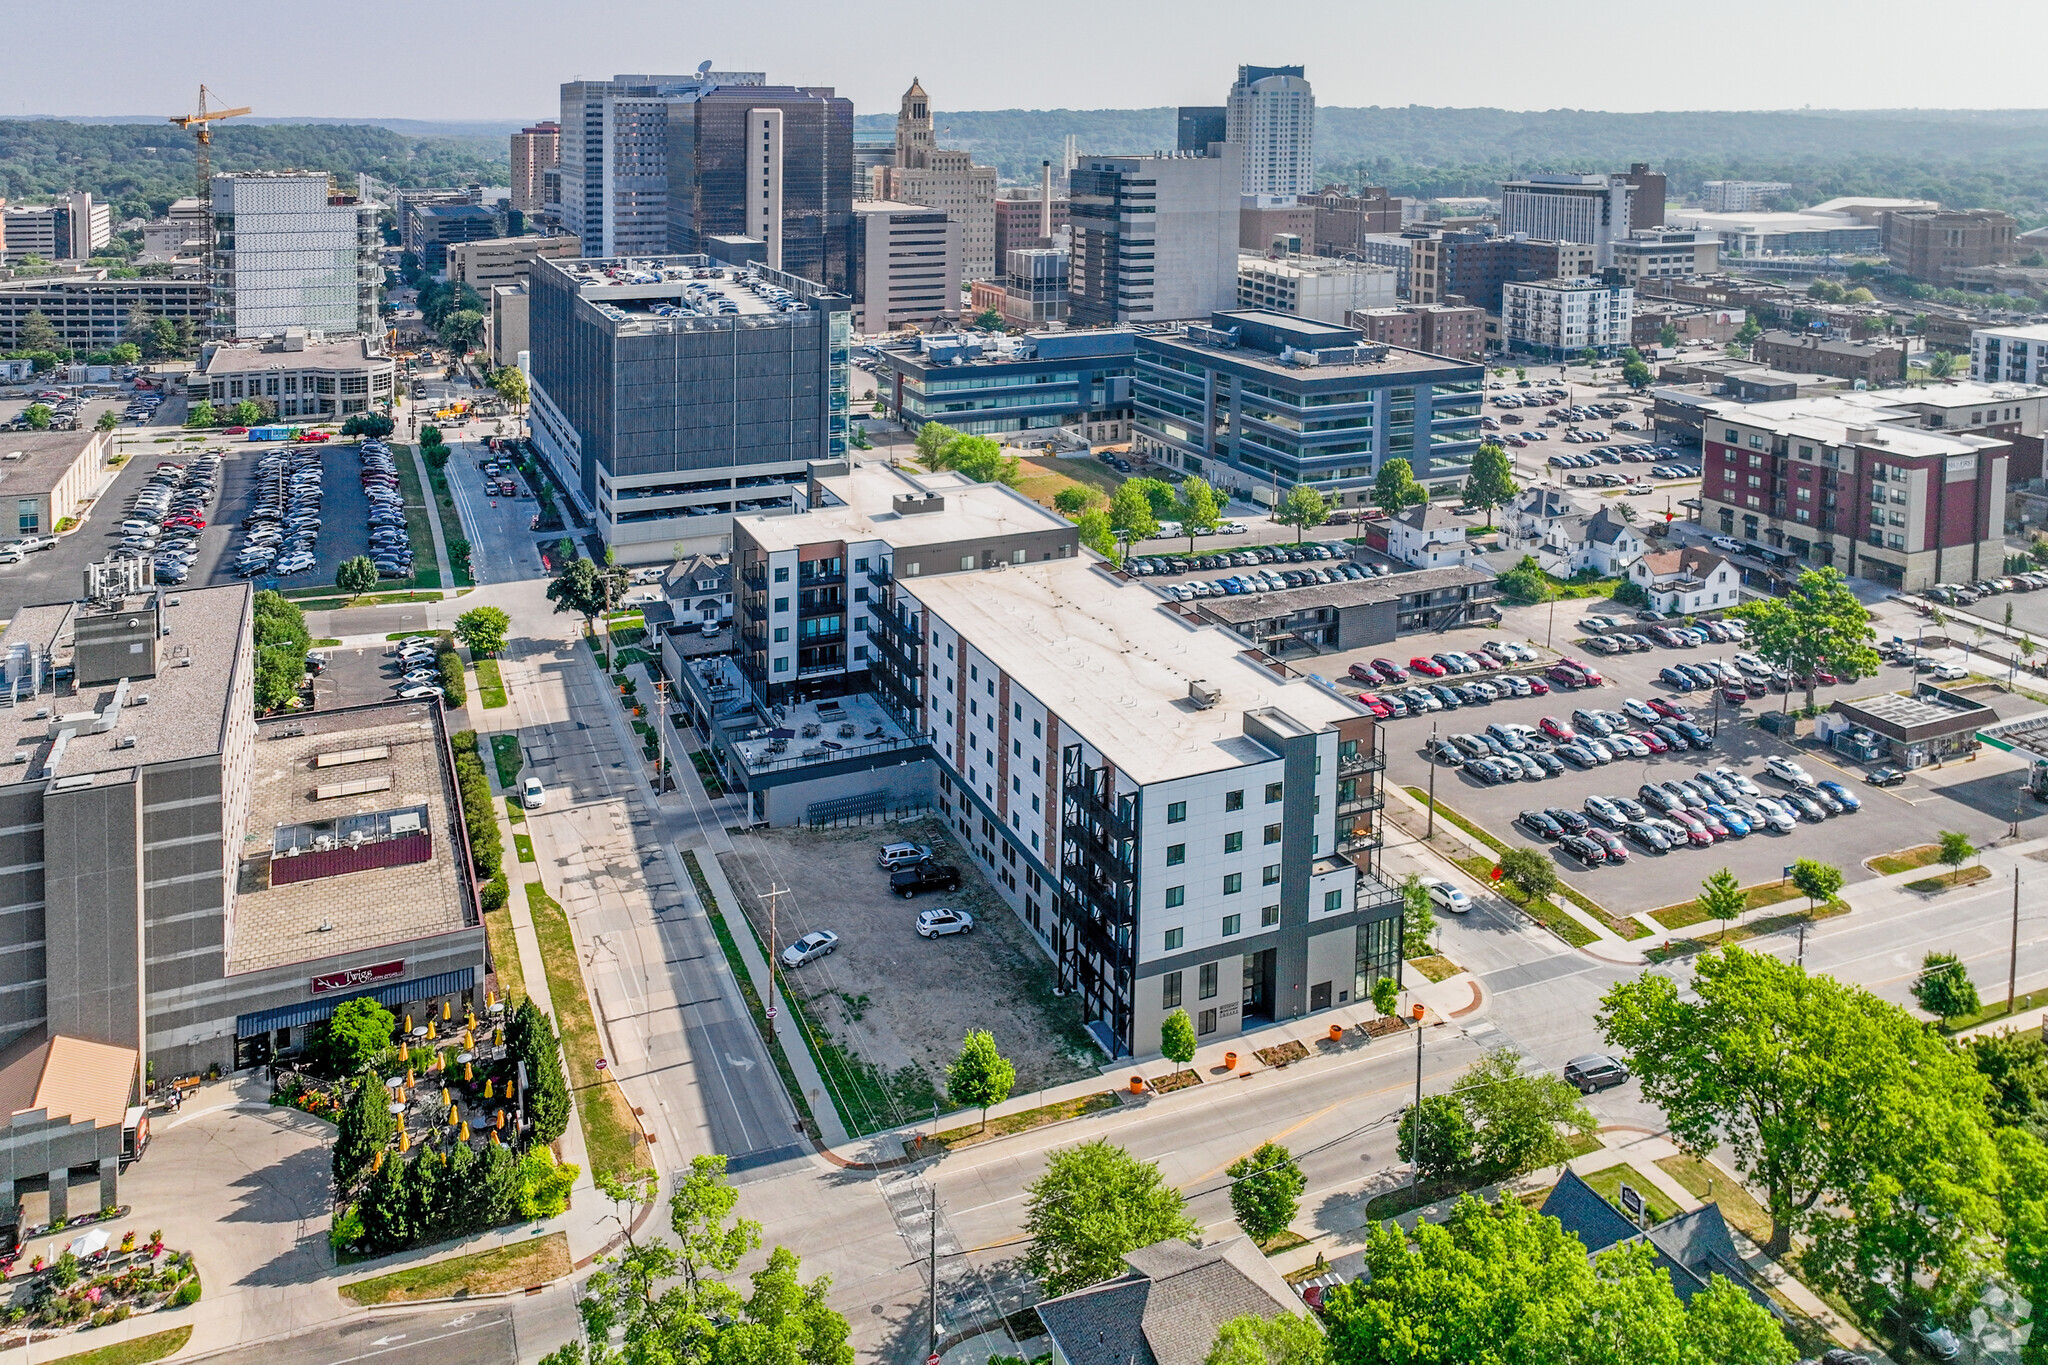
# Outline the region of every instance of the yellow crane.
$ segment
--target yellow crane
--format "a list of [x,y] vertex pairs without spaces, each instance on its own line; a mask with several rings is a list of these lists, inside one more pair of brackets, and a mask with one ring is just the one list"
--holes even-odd
[[208,110],[209,89],[202,83],[199,91],[198,108],[195,114],[172,116],[168,122],[182,129],[191,129],[195,137],[196,179],[198,197],[203,201],[210,198],[210,167],[211,123],[233,117],[252,114],[250,106]]

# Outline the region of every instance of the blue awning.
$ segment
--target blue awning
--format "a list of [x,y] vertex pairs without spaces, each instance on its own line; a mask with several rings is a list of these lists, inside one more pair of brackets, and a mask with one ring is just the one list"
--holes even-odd
[[245,1014],[237,1017],[236,1036],[240,1038],[256,1036],[278,1029],[296,1027],[329,1019],[340,1004],[353,999],[370,997],[389,1008],[417,1000],[465,993],[473,989],[475,978],[474,967],[464,967],[458,970],[395,983],[388,985]]

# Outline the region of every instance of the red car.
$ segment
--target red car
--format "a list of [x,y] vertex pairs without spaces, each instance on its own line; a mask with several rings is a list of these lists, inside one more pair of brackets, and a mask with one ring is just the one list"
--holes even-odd
[[1541,677],[1528,676],[1523,679],[1530,687],[1532,695],[1539,696],[1549,695],[1550,689],[1548,685]]
[[1612,831],[1595,825],[1586,835],[1603,848],[1609,864],[1618,864],[1628,861],[1628,850],[1623,841]]
[[1350,665],[1347,674],[1351,680],[1369,685],[1377,685],[1383,681],[1377,673],[1365,664],[1354,663]]
[[1360,693],[1357,697],[1358,702],[1367,707],[1376,718],[1387,718],[1392,714],[1391,709],[1387,704],[1375,695],[1368,693]]
[[1661,698],[1651,696],[1646,703],[1657,714],[1668,719],[1680,719],[1685,718],[1685,713],[1681,708]]
[[1704,825],[1688,811],[1680,810],[1669,813],[1665,818],[1678,825],[1686,831],[1689,843],[1696,847],[1705,847],[1713,845],[1714,837]]
[[1427,677],[1436,678],[1446,676],[1448,670],[1442,665],[1427,657],[1418,656],[1411,658],[1408,666],[1413,672]]
[[1404,683],[1410,680],[1408,673],[1390,660],[1383,658],[1375,658],[1369,667],[1386,683]]
[[1664,753],[1668,751],[1669,746],[1663,739],[1650,730],[1631,732],[1634,737],[1642,743],[1654,753]]
[[195,516],[171,518],[162,523],[162,527],[167,530],[176,527],[188,527],[194,530],[204,530],[206,525],[204,520]]
[[249,429],[244,426],[231,426],[224,429],[224,434],[231,435],[246,435]]
[[1721,689],[1723,699],[1731,706],[1741,706],[1746,704],[1749,698],[1746,686],[1739,683],[1730,683]]
[[1560,663],[1575,669],[1584,675],[1587,686],[1603,686],[1603,678],[1592,666],[1571,656],[1561,656]]
[[1562,661],[1547,670],[1546,675],[1550,680],[1569,690],[1591,685],[1590,680],[1582,669],[1569,663]]
[[1576,740],[1576,735],[1569,725],[1555,716],[1543,716],[1539,722],[1539,729],[1558,743],[1568,743]]

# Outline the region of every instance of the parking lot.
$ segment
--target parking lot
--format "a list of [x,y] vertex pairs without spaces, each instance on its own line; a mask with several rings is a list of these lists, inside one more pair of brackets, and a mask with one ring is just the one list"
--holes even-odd
[[[370,646],[315,649],[325,663],[315,682],[315,708],[325,710],[387,702],[397,696],[397,685],[405,669],[396,653],[398,645],[394,642]],[[459,718],[451,723],[451,729],[463,728]]]

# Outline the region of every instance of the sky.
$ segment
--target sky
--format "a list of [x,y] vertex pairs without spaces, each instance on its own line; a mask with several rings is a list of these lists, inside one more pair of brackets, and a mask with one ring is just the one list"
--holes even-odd
[[690,72],[708,58],[718,70],[764,70],[775,83],[835,86],[861,113],[892,112],[912,76],[921,77],[937,110],[1221,104],[1238,63],[1305,64],[1319,104],[1626,111],[1902,107],[1993,108],[2048,104],[2037,85],[2011,79],[2048,40],[2048,6],[2037,0],[1989,0],[1956,24],[1922,0],[1722,0],[1710,5],[1645,4],[1640,0],[1308,0],[1268,7],[1239,0],[952,0],[871,0],[859,5],[802,0],[710,4],[688,0],[497,0],[488,5],[423,0],[209,0],[202,22],[183,21],[154,0],[100,0],[83,23],[74,5],[0,0],[0,29],[15,56],[0,84],[0,116],[171,114],[192,108],[199,84],[263,116],[523,120],[555,115],[560,82],[624,72]]

